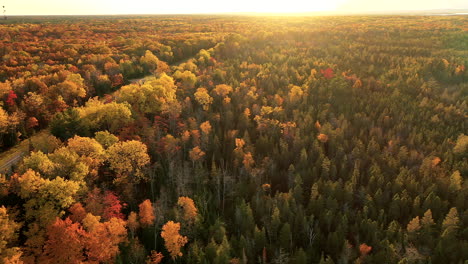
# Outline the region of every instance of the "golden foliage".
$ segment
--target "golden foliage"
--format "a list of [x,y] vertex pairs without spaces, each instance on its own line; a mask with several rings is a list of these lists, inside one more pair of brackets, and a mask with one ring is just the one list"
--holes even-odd
[[205,88],[198,88],[196,92],[194,93],[195,99],[203,108],[205,111],[209,110],[209,106],[212,104],[213,100],[213,99],[208,93],[207,89]]
[[85,105],[85,106],[77,108],[80,116],[87,125],[92,129],[98,130],[101,129],[106,129],[112,133],[118,131],[122,127],[130,122],[132,113],[131,114],[130,106],[126,103],[119,103],[115,102],[105,103],[96,98],[91,98]]
[[11,257],[16,254],[17,254],[17,250],[14,248],[8,248],[8,244],[15,241],[17,238],[17,232],[21,225],[12,220],[8,213],[6,208],[2,205],[0,208],[0,260],[4,258]]
[[183,254],[180,250],[188,241],[187,237],[179,235],[180,225],[180,223],[176,223],[172,221],[168,221],[162,228],[161,236],[164,240],[166,249],[168,250],[172,258],[173,259],[174,259],[179,256],[182,256]]
[[190,151],[189,152],[190,159],[194,162],[201,160],[204,156],[205,154],[206,153],[202,151],[200,147],[196,146]]
[[82,157],[91,159],[91,164],[95,164],[97,165],[101,163],[104,159],[104,155],[105,153],[104,149],[100,143],[94,139],[86,137],[74,136],[76,137],[68,139],[68,148]]
[[362,87],[362,83],[360,79],[357,79],[354,83],[352,87],[353,88],[355,89],[360,88]]
[[128,227],[132,235],[133,237],[133,235],[139,227],[138,217],[136,213],[135,212],[131,212],[128,217],[127,224]]
[[82,222],[85,217],[86,217],[87,213],[85,209],[80,202],[74,204],[67,210],[71,213],[70,218],[73,222]]
[[146,178],[142,171],[143,167],[149,164],[150,160],[147,150],[146,145],[138,141],[132,140],[133,141],[120,142],[116,143],[107,149],[107,158],[110,164],[111,169],[113,169],[118,175],[128,176],[132,175],[136,177],[135,179],[137,183],[141,179],[145,180]]
[[157,264],[161,263],[162,259],[164,258],[163,254],[152,249],[150,257],[149,255],[148,258],[146,262],[146,264]]
[[244,146],[245,145],[245,141],[241,138],[235,138],[235,142],[236,148],[237,149],[241,150]]
[[250,170],[255,162],[254,161],[253,157],[251,152],[249,152],[245,154],[244,153],[243,164],[247,170]]
[[419,216],[417,216],[411,220],[408,224],[407,226],[407,230],[409,233],[413,233],[417,231],[421,228],[420,221],[420,220]]
[[212,127],[209,121],[205,121],[207,122],[203,122],[200,126],[200,128],[202,132],[203,133],[207,135],[211,132],[212,128]]
[[460,134],[457,139],[456,144],[453,150],[456,153],[463,153],[468,152],[468,136],[464,134]]
[[298,101],[302,97],[304,93],[301,87],[294,85],[293,85],[290,90],[288,95],[289,97],[290,102],[294,103]]
[[192,199],[188,197],[179,197],[177,205],[178,204],[183,210],[183,217],[187,222],[192,223],[194,222],[198,214],[198,211]]
[[112,217],[109,221],[102,223],[95,223],[92,229],[90,230],[86,240],[86,244],[88,259],[91,262],[108,262],[112,260],[119,252],[119,244],[127,240],[127,234],[126,225],[125,221],[119,218]]
[[225,84],[216,85],[216,86],[214,90],[215,94],[223,98],[227,96],[227,95],[233,91],[233,88],[230,86]]
[[140,222],[142,225],[143,226],[149,226],[153,224],[155,220],[155,218],[153,206],[150,200],[148,198],[139,205],[139,214]]

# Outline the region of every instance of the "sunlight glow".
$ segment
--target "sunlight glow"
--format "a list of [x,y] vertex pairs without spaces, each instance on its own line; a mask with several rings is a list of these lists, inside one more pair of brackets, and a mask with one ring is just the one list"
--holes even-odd
[[7,7],[7,13],[11,15],[54,15],[107,14],[196,14],[219,13],[235,13],[239,12],[246,13],[298,13],[328,11],[332,11],[348,0],[290,0],[286,1],[282,0],[240,0],[234,1],[200,0],[181,0],[173,1],[151,0],[83,0],[79,1],[45,0],[41,1],[35,0],[2,0]]
[[202,14],[225,13],[298,13],[321,12],[357,12],[380,11],[445,9],[456,8],[468,8],[468,1],[464,0],[382,0],[378,1],[372,0],[233,0],[227,1],[215,0],[102,0],[32,0],[0,0],[1,4],[6,6],[6,15],[88,15],[111,14]]

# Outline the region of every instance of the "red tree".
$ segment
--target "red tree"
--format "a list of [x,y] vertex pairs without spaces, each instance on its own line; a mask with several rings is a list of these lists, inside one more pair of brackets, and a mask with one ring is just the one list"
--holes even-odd
[[334,69],[328,68],[324,70],[322,68],[321,73],[326,79],[330,79],[334,77],[334,73],[333,70]]
[[114,217],[122,219],[124,218],[124,216],[121,212],[123,206],[119,199],[114,193],[110,191],[106,191],[104,198],[104,202],[103,200],[104,206],[103,217],[106,219],[110,219]]
[[15,99],[17,99],[17,96],[13,90],[10,90],[7,98],[6,102],[9,106],[13,106],[15,103]]

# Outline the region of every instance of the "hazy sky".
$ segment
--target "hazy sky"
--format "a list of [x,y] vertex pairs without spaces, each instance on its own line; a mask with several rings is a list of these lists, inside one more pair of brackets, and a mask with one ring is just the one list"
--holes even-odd
[[5,6],[7,15],[67,15],[90,14],[172,14],[205,13],[244,12],[288,12],[339,11],[359,12],[374,11],[413,10],[443,9],[462,8],[468,9],[468,0],[346,0],[233,0],[229,1],[213,0],[0,0],[0,5]]

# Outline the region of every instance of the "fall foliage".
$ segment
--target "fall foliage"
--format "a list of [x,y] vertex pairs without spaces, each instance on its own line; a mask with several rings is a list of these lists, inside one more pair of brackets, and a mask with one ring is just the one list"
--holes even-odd
[[467,186],[468,161],[467,110],[467,21],[465,16],[267,16],[177,16],[130,15],[126,16],[12,17],[0,24],[0,101],[0,148],[2,152],[0,182],[0,263],[258,263],[461,263],[468,258],[467,225],[468,221]]
[[180,223],[174,223],[173,221],[169,221],[162,227],[161,236],[164,240],[166,248],[170,253],[170,254],[173,259],[177,257],[183,256],[183,253],[181,251],[181,247],[183,247],[188,241],[187,237],[183,236],[179,234],[180,227]]
[[144,226],[149,226],[153,224],[155,220],[154,210],[151,201],[148,198],[139,205],[139,211],[138,216],[139,214],[140,223]]
[[183,213],[183,219],[188,222],[192,224],[195,220],[198,214],[198,211],[192,199],[188,197],[179,197],[177,204],[181,207],[182,207]]

